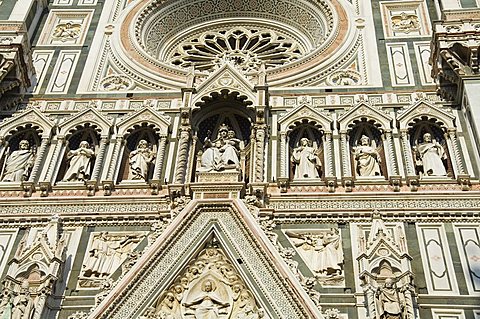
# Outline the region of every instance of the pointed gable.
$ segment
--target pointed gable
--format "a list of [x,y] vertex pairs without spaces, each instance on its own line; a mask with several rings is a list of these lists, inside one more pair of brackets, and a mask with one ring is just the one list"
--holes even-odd
[[107,119],[97,110],[93,108],[89,108],[67,119],[59,125],[60,132],[59,133],[64,136],[66,135],[77,127],[87,124],[94,127],[97,132],[102,136],[108,136],[110,129],[112,125],[112,121]]
[[416,119],[420,119],[423,117],[432,118],[441,121],[448,129],[452,129],[455,127],[454,123],[455,117],[454,115],[443,110],[431,103],[423,99],[421,99],[408,108],[399,115],[397,119],[400,124],[400,129],[408,129],[409,124],[413,123]]
[[392,120],[393,120],[390,116],[368,103],[360,102],[352,107],[350,110],[340,116],[338,120],[340,127],[340,131],[347,131],[351,125],[352,126],[355,121],[359,121],[363,118],[366,118],[368,120],[373,120],[380,125],[381,129],[390,129]]
[[220,201],[204,200],[200,201],[194,200],[174,219],[172,223],[110,293],[90,315],[89,318],[105,318],[114,319],[139,318],[175,281],[178,275],[177,269],[185,269],[190,261],[195,257],[209,239],[215,237],[238,274],[259,303],[263,307],[268,318],[323,318],[318,310],[297,282],[292,281],[293,276],[290,271],[248,210],[240,200],[226,200]]
[[239,97],[249,102],[248,104],[256,104],[256,96],[254,93],[254,85],[249,81],[236,69],[228,63],[225,63],[224,65],[214,72],[203,82],[197,87],[195,97],[192,102],[192,106],[196,106],[203,103],[204,97],[214,95],[224,90],[238,93]]
[[121,120],[117,123],[118,131],[118,135],[125,135],[136,126],[140,126],[144,123],[147,123],[149,125],[153,125],[154,129],[161,135],[165,135],[168,133],[168,129],[170,125],[170,121],[168,117],[154,110],[149,107],[145,107],[129,115]]
[[293,126],[304,121],[317,123],[319,125],[325,130],[330,131],[330,127],[331,119],[317,110],[306,104],[296,107],[280,117],[278,121],[280,125],[281,131],[286,131],[291,130]]
[[21,128],[26,126],[27,124],[31,125],[34,129],[38,131],[39,135],[43,138],[48,138],[54,123],[43,114],[39,110],[35,108],[31,108],[21,113],[18,113],[14,116],[10,118],[5,119],[0,125],[0,137],[4,138],[13,132]]

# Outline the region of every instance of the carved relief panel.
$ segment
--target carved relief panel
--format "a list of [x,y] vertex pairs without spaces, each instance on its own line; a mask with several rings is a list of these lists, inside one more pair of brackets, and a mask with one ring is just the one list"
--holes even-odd
[[89,242],[87,248],[78,282],[79,288],[97,288],[101,286],[102,282],[110,277],[120,266],[127,258],[129,254],[134,250],[146,235],[144,232],[95,232],[90,235]]
[[344,277],[343,268],[344,260],[342,242],[340,231],[338,228],[332,228],[330,229],[300,230],[290,230],[284,231],[287,237],[307,266],[312,272],[317,281],[324,286],[340,286],[344,285]]
[[396,37],[428,36],[431,32],[430,20],[426,6],[423,1],[403,1],[399,2],[395,1],[389,1],[387,2],[381,2],[380,1],[384,28],[384,33],[387,38]]
[[38,45],[73,46],[83,45],[84,40],[90,24],[91,19],[93,14],[93,10],[61,10],[53,9],[50,13],[46,23],[42,32],[42,36],[39,40]]
[[162,292],[155,302],[148,308],[141,318],[146,319],[162,318],[189,319],[206,319],[215,318],[219,319],[236,318],[249,318],[254,319],[267,318],[264,311],[256,300],[254,295],[247,286],[233,265],[227,258],[223,251],[213,239],[186,267],[168,288]]

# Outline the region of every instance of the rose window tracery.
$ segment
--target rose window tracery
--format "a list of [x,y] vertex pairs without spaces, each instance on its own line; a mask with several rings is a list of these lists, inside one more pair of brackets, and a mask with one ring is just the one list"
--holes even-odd
[[305,49],[296,41],[287,35],[264,28],[255,28],[237,27],[229,29],[220,29],[213,31],[208,31],[192,36],[181,44],[177,48],[168,59],[168,62],[176,66],[187,67],[194,66],[199,70],[211,70],[224,62],[231,62],[245,72],[258,70],[259,66],[263,63],[267,69],[286,64],[301,58],[305,53]]

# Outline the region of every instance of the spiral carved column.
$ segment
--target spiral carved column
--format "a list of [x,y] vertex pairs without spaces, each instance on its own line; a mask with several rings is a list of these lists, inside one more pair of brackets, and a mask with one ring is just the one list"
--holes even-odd
[[398,175],[398,168],[395,157],[393,145],[393,141],[392,132],[390,131],[386,131],[384,136],[386,136],[384,140],[386,145],[385,149],[387,153],[386,156],[387,156],[391,171],[391,175]]
[[457,167],[458,173],[459,175],[463,175],[466,174],[465,168],[464,167],[462,158],[458,144],[457,138],[455,130],[448,130],[448,136],[452,145],[453,153]]
[[153,180],[159,180],[161,176],[164,161],[166,145],[167,137],[166,135],[161,135],[160,138],[156,157],[155,170],[154,168]]
[[416,175],[414,165],[413,158],[410,146],[408,139],[408,132],[405,130],[401,130],[401,140],[405,162],[406,163],[407,175],[410,176],[414,176]]
[[107,144],[107,140],[108,141],[106,137],[102,137],[100,141],[99,147],[99,151],[96,157],[95,164],[92,176],[92,178],[90,179],[94,180],[98,179],[101,167],[103,166],[103,161],[106,149]]
[[254,165],[254,182],[263,182],[264,170],[264,160],[265,146],[264,148],[265,142],[266,126],[265,124],[255,125],[255,134]]
[[352,175],[351,168],[350,155],[348,143],[347,138],[347,133],[345,132],[341,132],[340,135],[340,140],[342,151],[342,162],[343,176],[351,177]]
[[[57,163],[58,163],[61,151],[65,144],[65,139],[62,135],[62,137],[58,137],[57,143],[55,146],[51,161],[50,161],[45,179],[45,181],[50,182],[51,182],[55,168],[57,167]],[[40,163],[39,159],[37,157],[36,163]]]
[[188,160],[188,154],[189,144],[191,132],[191,128],[184,126],[180,128],[180,133],[179,148],[177,156],[177,163],[175,173],[175,178],[174,180],[175,184],[183,184],[185,180],[187,166]]
[[287,178],[288,176],[288,167],[287,162],[288,164],[287,153],[287,133],[285,132],[281,132],[280,137],[280,164],[281,172],[280,177],[283,178]]
[[333,171],[333,162],[332,143],[332,133],[327,131],[324,135],[324,151],[325,157],[324,155],[325,163],[325,177],[330,177],[334,176]]
[[34,182],[37,177],[41,163],[43,162],[47,148],[49,143],[49,139],[47,138],[42,138],[41,144],[40,147],[37,152],[35,163],[29,178],[29,182]]

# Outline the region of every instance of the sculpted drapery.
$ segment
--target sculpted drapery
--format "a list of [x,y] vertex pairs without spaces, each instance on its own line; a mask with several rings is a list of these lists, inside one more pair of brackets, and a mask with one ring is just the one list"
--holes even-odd
[[204,142],[204,149],[201,158],[201,167],[197,170],[202,171],[218,171],[226,169],[238,169],[240,166],[239,156],[240,150],[240,139],[236,138],[236,135],[234,131],[230,129],[224,124],[222,124],[219,129],[218,135],[216,139],[212,141],[207,137]]
[[404,305],[403,304],[403,294],[398,291],[392,278],[387,278],[384,283],[383,287],[378,288],[376,295],[377,297],[377,308],[381,319],[401,319]]
[[442,160],[446,158],[445,150],[436,140],[432,138],[430,133],[425,133],[423,136],[423,143],[418,143],[414,148],[414,152],[416,159],[417,166],[423,166],[423,171],[424,175],[431,176],[446,176],[447,174],[445,167]]
[[35,156],[33,152],[30,148],[30,143],[26,140],[21,140],[19,144],[19,149],[11,153],[7,158],[5,162],[4,171],[2,181],[11,182],[19,182],[23,181],[27,179],[34,164]]
[[302,138],[300,142],[298,147],[294,149],[291,157],[291,161],[295,167],[294,180],[302,179],[315,178],[319,178],[320,176],[319,171],[321,167],[321,163],[320,159],[317,154],[317,150],[311,146],[311,143],[308,138]]
[[147,180],[150,166],[155,160],[155,153],[149,148],[146,140],[140,140],[137,145],[137,149],[133,151],[129,154],[129,163],[130,167],[129,174],[129,180]]
[[354,155],[356,162],[356,171],[359,176],[381,176],[380,165],[379,167],[380,160],[380,156],[377,150],[374,142],[370,143],[370,137],[363,135],[360,139],[360,143],[354,149]]
[[74,150],[68,152],[67,157],[70,161],[68,170],[65,174],[64,181],[84,181],[90,179],[91,164],[94,156],[94,152],[87,141],[82,141],[79,145],[78,149]]

